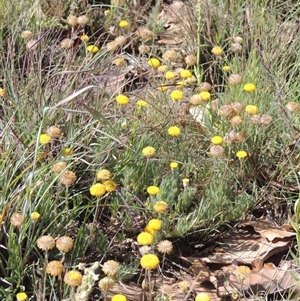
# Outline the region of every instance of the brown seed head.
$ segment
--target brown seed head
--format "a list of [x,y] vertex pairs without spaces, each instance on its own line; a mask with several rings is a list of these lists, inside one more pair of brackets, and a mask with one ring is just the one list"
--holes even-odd
[[23,223],[25,218],[24,217],[22,214],[18,213],[14,213],[14,215],[13,213],[10,219],[11,224],[16,227],[20,227]]
[[66,253],[73,249],[74,241],[71,237],[67,236],[60,236],[56,241],[56,248],[60,251],[64,253]]
[[61,48],[66,49],[72,48],[74,44],[74,40],[68,38],[64,38],[66,39],[63,39],[60,43]]
[[242,76],[238,74],[231,74],[228,79],[229,84],[234,85],[232,86],[236,86],[239,85],[242,81]]
[[231,49],[233,52],[238,53],[242,51],[243,49],[242,45],[238,43],[232,43],[231,48]]
[[48,128],[47,131],[48,135],[52,138],[60,138],[62,133],[60,129],[59,128],[55,126],[52,126]]
[[263,114],[262,116],[261,114],[260,120],[260,124],[264,125],[265,126],[270,125],[268,124],[272,123],[273,119],[271,115],[267,114]]
[[87,25],[89,23],[89,19],[86,15],[82,15],[78,17],[77,20],[77,24],[83,26]]
[[285,107],[289,112],[294,113],[298,111],[299,111],[299,104],[297,102],[291,101],[287,103]]
[[61,175],[59,179],[61,183],[62,184],[66,186],[70,186],[74,184],[77,179],[77,177],[75,173],[71,171],[67,171],[69,170],[65,171],[61,174]]
[[233,126],[237,126],[241,124],[242,124],[243,120],[244,119],[240,116],[238,115],[234,115],[236,116],[231,117],[229,121],[229,123]]
[[58,174],[62,172],[67,166],[67,163],[63,161],[59,162],[53,165],[51,169],[54,173]]
[[202,82],[199,87],[199,90],[200,92],[205,91],[210,92],[212,89],[212,85],[210,83],[206,82]]
[[210,147],[210,149],[209,153],[212,157],[219,158],[223,157],[224,153],[224,148],[222,146],[218,145],[214,145]]
[[231,106],[235,114],[239,114],[240,113],[244,110],[244,106],[239,102],[234,102],[229,106]]
[[46,273],[51,275],[55,277],[61,275],[63,271],[63,265],[60,261],[54,260],[48,263],[46,267]]
[[139,27],[136,32],[136,34],[141,40],[145,41],[151,39],[153,36],[153,32],[147,28],[145,27]]
[[77,17],[73,15],[72,15],[68,17],[67,21],[68,25],[73,26],[77,25]]
[[178,52],[173,49],[171,49],[166,51],[165,51],[162,56],[163,59],[170,62],[176,62],[179,58],[180,57],[178,53]]
[[70,270],[72,271],[67,272],[64,277],[64,282],[67,284],[71,286],[78,286],[80,285],[82,281],[82,277],[83,277],[81,273],[80,272],[75,270]]
[[49,235],[45,235],[47,236],[40,236],[37,240],[37,244],[38,248],[39,248],[45,251],[53,249],[55,246],[55,241],[53,237]]
[[233,114],[233,110],[231,106],[229,105],[224,105],[220,107],[218,111],[218,114],[223,117],[228,117],[232,115]]
[[114,287],[115,283],[113,279],[110,277],[106,277],[102,278],[98,283],[98,287],[99,285],[100,290],[105,292],[109,290]]
[[171,253],[173,249],[173,245],[171,241],[167,240],[163,240],[158,243],[157,248],[159,252],[165,254],[169,254]]
[[185,62],[187,66],[188,67],[196,65],[197,61],[196,57],[193,55],[187,55],[184,59]]
[[143,44],[139,46],[138,49],[139,53],[141,54],[145,54],[149,53],[151,49],[150,48],[148,45],[145,45]]
[[117,274],[119,272],[120,268],[120,264],[117,262],[113,260],[109,260],[104,263],[102,267],[102,271],[108,276],[113,276]]
[[22,38],[25,39],[31,38],[33,34],[31,31],[27,30],[26,30],[22,32],[21,35]]

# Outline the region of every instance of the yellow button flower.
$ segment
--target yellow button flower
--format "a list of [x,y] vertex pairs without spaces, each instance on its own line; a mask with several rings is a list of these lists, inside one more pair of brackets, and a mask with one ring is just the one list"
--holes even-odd
[[203,292],[198,294],[197,293],[195,300],[196,301],[210,301],[210,297],[209,294]]
[[153,229],[153,230],[158,231],[162,228],[162,221],[158,219],[152,219],[148,222],[148,226]]
[[170,167],[172,170],[177,168],[178,167],[178,163],[176,162],[171,162],[170,165]]
[[199,93],[199,95],[203,101],[209,101],[211,99],[211,95],[210,93],[206,91],[203,91]]
[[25,292],[21,292],[16,295],[17,301],[24,301],[28,300],[28,297],[26,293]]
[[39,219],[41,215],[37,212],[32,212],[31,215],[31,219],[35,221]]
[[124,28],[129,26],[129,22],[125,20],[121,20],[119,23],[119,27]]
[[155,186],[150,186],[147,188],[147,192],[151,195],[155,195],[159,193],[160,191],[159,187]]
[[236,154],[237,157],[240,158],[246,158],[248,155],[246,151],[238,151]]
[[106,192],[106,188],[105,185],[98,183],[93,185],[90,188],[90,194],[93,196],[99,197],[103,196]]
[[136,103],[137,106],[141,107],[145,107],[149,104],[144,100],[138,100]]
[[104,185],[107,192],[112,192],[116,191],[117,187],[117,185],[114,181],[110,180],[105,181],[103,184]]
[[127,105],[129,102],[129,98],[126,96],[122,94],[120,96],[119,94],[116,98],[116,101],[121,105]]
[[154,156],[155,156],[156,152],[156,149],[154,147],[148,146],[144,148],[143,147],[142,154],[146,157],[150,158]]
[[219,56],[221,56],[223,53],[223,49],[221,47],[217,46],[215,46],[211,51],[214,55]]
[[140,263],[142,267],[143,268],[147,270],[152,270],[157,268],[160,262],[159,263],[159,259],[156,255],[152,254],[146,254],[141,258]]
[[111,301],[127,301],[127,299],[125,295],[121,294],[117,294],[113,296],[112,297]]
[[168,128],[168,133],[170,136],[177,137],[181,134],[181,129],[179,127],[175,126],[172,126]]
[[160,201],[156,202],[153,206],[153,209],[158,213],[160,214],[165,212],[168,208],[168,204],[164,201]]
[[223,142],[223,138],[220,136],[214,136],[213,138],[212,136],[211,142],[216,145],[222,144]]
[[141,245],[150,245],[152,244],[154,239],[152,234],[151,234],[147,232],[141,232],[137,237],[137,242]]
[[80,36],[80,40],[84,42],[87,42],[89,39],[88,35],[84,35],[86,34]]
[[2,88],[0,88],[0,97],[4,97],[6,95],[6,91]]
[[222,67],[223,70],[228,72],[229,71],[231,70],[230,66],[226,65]]
[[147,62],[149,66],[150,66],[154,69],[157,69],[161,64],[159,60],[155,58],[150,58]]
[[259,111],[257,106],[253,105],[247,105],[245,109],[246,112],[250,115],[254,115],[258,114]]
[[99,51],[99,47],[95,45],[90,45],[88,46],[87,47],[87,51],[93,53],[94,54],[98,52]]
[[180,77],[184,79],[186,79],[192,77],[192,74],[190,70],[185,69],[181,71],[180,72]]
[[178,101],[182,99],[183,97],[183,92],[179,90],[175,90],[171,92],[170,96],[173,101]]
[[167,71],[164,75],[165,79],[168,80],[173,80],[175,77],[175,73],[171,71]]
[[107,180],[111,179],[112,175],[110,171],[106,169],[102,169],[98,171],[96,175],[97,180]]
[[41,134],[39,138],[39,142],[42,144],[49,144],[51,141],[51,136],[47,134]]
[[248,83],[244,85],[244,90],[247,92],[254,92],[256,90],[256,86],[255,85],[251,83]]
[[64,282],[67,284],[71,286],[78,286],[80,285],[82,281],[82,277],[83,277],[81,273],[80,272],[75,270],[70,270],[72,271],[67,272],[64,277]]

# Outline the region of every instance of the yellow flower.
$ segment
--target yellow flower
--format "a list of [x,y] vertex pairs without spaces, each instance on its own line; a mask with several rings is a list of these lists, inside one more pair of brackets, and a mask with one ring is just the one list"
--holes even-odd
[[248,83],[244,85],[244,90],[247,92],[254,92],[256,90],[256,86],[255,85],[251,83]]
[[148,232],[141,232],[137,237],[137,242],[141,245],[150,245],[152,244],[154,239],[152,234],[151,234]]
[[117,185],[114,181],[110,180],[105,181],[103,184],[104,185],[107,192],[112,192],[116,191],[117,187]]
[[212,137],[211,141],[214,145],[218,145],[223,143],[223,138],[220,136],[216,136]]
[[31,215],[31,219],[35,221],[39,219],[41,215],[37,212],[32,212]]
[[158,231],[162,228],[162,221],[158,219],[152,219],[148,222],[148,226],[153,229],[153,230]]
[[129,102],[129,98],[126,96],[122,94],[120,96],[119,94],[116,98],[116,101],[121,105],[127,105]]
[[51,136],[47,134],[41,134],[39,138],[39,142],[42,144],[49,144],[51,141]]
[[248,155],[246,151],[238,151],[236,154],[237,157],[240,158],[246,158]]
[[221,56],[223,53],[223,49],[222,48],[218,46],[214,46],[211,51],[214,55],[219,56]]
[[110,180],[112,176],[111,172],[109,170],[105,169],[102,169],[98,171],[96,175],[97,180]]
[[4,97],[6,95],[6,91],[2,88],[0,88],[0,97]]
[[99,47],[95,45],[90,45],[88,46],[87,47],[87,51],[93,53],[94,54],[98,52],[99,51]]
[[226,65],[221,68],[225,71],[230,71],[231,70],[230,66]]
[[159,187],[155,186],[150,186],[147,188],[147,192],[151,195],[157,195],[160,191]]
[[155,156],[156,152],[156,149],[150,146],[146,146],[148,147],[143,148],[142,153],[144,156],[149,158]]
[[93,185],[90,188],[90,194],[93,196],[99,197],[103,196],[106,192],[106,188],[105,185],[98,183]]
[[168,134],[174,137],[178,137],[181,133],[181,129],[179,127],[175,126],[172,126],[168,128]]
[[154,69],[157,69],[161,64],[159,60],[155,58],[150,58],[147,62],[149,66],[150,66]]
[[167,210],[168,206],[168,204],[164,201],[160,201],[156,202],[153,206],[153,208],[156,212],[160,214],[165,212]]
[[112,301],[127,301],[127,299],[125,295],[121,294],[117,294],[113,296],[111,300]]
[[188,178],[184,178],[182,179],[183,185],[183,187],[186,188],[190,185],[189,184],[190,180]]
[[141,100],[141,99],[137,101],[136,104],[136,105],[141,107],[145,107],[149,104],[144,100]]
[[171,71],[167,71],[164,75],[165,79],[168,80],[173,80],[175,77],[175,73]]
[[70,270],[72,271],[67,272],[64,277],[64,282],[67,284],[71,286],[78,286],[80,285],[82,281],[82,277],[83,277],[81,273],[80,272],[75,270]]
[[210,93],[206,91],[203,91],[199,93],[199,96],[203,99],[201,100],[206,101],[210,100],[211,96],[211,94]]
[[117,57],[114,61],[113,63],[117,66],[120,67],[124,66],[126,63],[124,59],[120,57]]
[[173,91],[172,91],[170,95],[172,100],[175,101],[181,100],[183,97],[183,92],[179,90],[175,90]]
[[192,77],[192,74],[190,70],[185,69],[180,72],[180,76],[181,78],[186,79]]
[[197,293],[195,300],[196,301],[210,301],[210,297],[209,294],[203,292],[198,294]]
[[62,153],[63,156],[72,155],[74,154],[74,151],[70,148],[65,148]]
[[250,115],[254,115],[258,114],[259,111],[257,106],[253,105],[247,105],[245,109],[246,112]]
[[144,229],[144,233],[145,232],[149,233],[154,236],[156,233],[156,231],[155,231],[147,225]]
[[162,92],[166,91],[166,89],[167,91],[169,87],[166,85],[161,85],[157,87],[157,91],[158,90]]
[[21,292],[16,295],[17,301],[24,301],[28,300],[28,297],[26,293],[25,292]]
[[85,35],[80,36],[80,38],[83,42],[87,42],[89,39],[88,35],[87,35],[83,34]]
[[141,257],[140,263],[142,267],[143,268],[147,270],[152,270],[157,268],[159,264],[159,259],[156,255],[152,254],[147,254]]
[[177,168],[178,167],[178,163],[176,162],[171,162],[170,165],[170,167],[172,170]]
[[178,88],[182,88],[186,86],[187,86],[187,82],[183,81],[179,81],[177,82],[176,83],[176,87]]
[[121,20],[119,23],[119,27],[124,28],[129,26],[129,22],[125,20]]

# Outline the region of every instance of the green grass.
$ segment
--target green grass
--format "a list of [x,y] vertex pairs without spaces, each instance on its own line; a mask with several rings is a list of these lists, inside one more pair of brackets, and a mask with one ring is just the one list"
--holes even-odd
[[[160,34],[166,30],[159,18],[160,6],[133,7],[130,1],[123,6],[104,4],[87,5],[83,0],[76,11],[77,1],[66,1],[59,13],[42,1],[42,10],[31,1],[21,0],[8,7],[2,3],[0,34],[0,85],[6,92],[1,98],[0,117],[1,217],[0,248],[0,296],[6,300],[15,300],[15,294],[23,290],[34,300],[41,300],[45,296],[54,301],[69,297],[70,289],[59,279],[54,279],[44,272],[48,260],[61,260],[64,265],[64,273],[77,267],[78,263],[104,262],[110,259],[121,261],[122,253],[131,254],[122,264],[122,270],[116,280],[129,279],[129,274],[138,275],[142,273],[139,263],[140,255],[135,244],[128,251],[127,241],[135,242],[137,236],[151,218],[160,218],[164,226],[157,235],[153,250],[160,239],[168,239],[179,244],[184,237],[198,233],[204,240],[219,227],[230,223],[263,206],[273,209],[267,195],[273,195],[279,207],[291,206],[298,198],[297,191],[287,189],[298,185],[298,145],[293,143],[299,128],[299,111],[291,113],[285,107],[289,101],[299,102],[299,38],[297,32],[297,21],[300,5],[291,1],[252,1],[250,6],[241,1],[218,2],[194,1],[188,2],[195,12],[190,21],[199,28],[191,30],[188,24],[183,24],[185,41],[177,49],[182,59],[175,63],[165,62],[163,52],[171,46],[157,43]],[[161,73],[152,69],[146,62],[151,57],[156,57],[170,69],[186,68],[183,57],[190,54],[197,56],[198,65],[190,68],[196,77],[195,82],[182,88],[185,97],[179,102],[171,101],[170,94],[176,87],[175,81],[167,82]],[[260,114],[269,114],[273,121],[266,126],[253,124],[251,116],[244,111],[240,112],[243,122],[235,127],[218,113],[218,108],[239,101],[243,106],[256,105]],[[74,240],[74,248],[64,256],[55,249],[49,251],[49,259],[37,246],[36,240],[43,235],[61,236],[70,235]],[[198,92],[197,87],[206,80],[213,85],[210,101],[199,106],[204,111],[201,125],[189,112],[189,99]],[[107,193],[98,200],[90,194],[89,189],[96,181],[96,171],[108,168],[118,186],[116,192]],[[216,135],[227,137],[233,130],[245,136],[240,142],[223,143],[224,154],[220,159],[210,155],[211,138]],[[61,160],[67,164],[65,170],[73,171],[77,177],[76,183],[67,187],[60,183],[60,174],[53,173],[52,167]],[[143,42],[151,48],[150,54],[140,55],[137,50],[141,42],[135,33],[140,24],[155,32],[153,38]],[[90,20],[88,26],[71,28],[66,22],[70,10],[76,15],[88,14]],[[50,126],[57,126],[62,132],[61,136],[44,145],[38,139]],[[127,37],[126,43],[114,52],[108,52],[106,45],[120,35]],[[230,49],[234,36],[243,36],[243,50],[236,54]],[[158,214],[153,208],[154,202],[164,200],[168,205],[167,213]],[[14,227],[9,219],[16,213],[22,214],[25,221],[18,227]],[[241,74],[242,84],[235,86],[228,84],[229,74]],[[114,98],[122,93],[130,98],[129,106],[120,106]],[[141,152],[147,145],[156,148],[155,157],[147,158]],[[59,43],[65,38],[74,39],[74,46],[69,49],[62,48]],[[167,134],[170,126],[179,126],[182,132],[177,138]],[[157,185],[161,192],[156,196],[148,196],[147,186]],[[123,57],[127,64],[124,68],[113,65],[115,57]],[[218,44],[225,52],[218,58],[210,50]],[[101,48],[95,55],[88,52],[85,46],[94,44]],[[242,87],[247,83],[256,84],[256,92],[248,93]],[[33,37],[25,41],[20,35],[25,30],[32,31]],[[134,105],[138,99],[145,99],[149,105],[143,108]],[[119,20],[129,20],[130,28],[118,28]],[[85,31],[91,39],[85,44],[78,38]],[[247,151],[247,158],[239,159],[235,154],[240,150]],[[30,217],[35,210],[41,214],[39,221],[32,221]],[[31,49],[26,49],[26,43],[32,39],[37,40]],[[168,91],[159,92],[157,86],[168,84]],[[71,148],[74,154],[63,155],[64,148]],[[178,162],[178,168],[172,170],[169,164],[173,161]],[[189,186],[184,188],[182,179],[189,178]],[[228,73],[221,69],[228,64],[231,69]],[[109,8],[111,12],[106,17],[103,12]],[[99,280],[105,274],[98,269]],[[218,97],[217,110],[212,104]],[[289,219],[286,213],[281,219]]]

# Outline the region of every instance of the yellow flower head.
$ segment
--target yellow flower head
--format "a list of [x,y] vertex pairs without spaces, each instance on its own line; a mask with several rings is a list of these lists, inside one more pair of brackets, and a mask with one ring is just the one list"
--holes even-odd
[[198,294],[197,293],[195,300],[196,301],[210,301],[210,297],[209,294],[203,292]]
[[80,272],[75,270],[70,270],[72,271],[67,272],[64,277],[64,282],[67,284],[71,286],[78,286],[80,285],[82,281],[82,277],[83,277],[81,273]]
[[154,69],[157,69],[161,64],[159,60],[155,58],[150,58],[147,62],[149,66],[150,66]]
[[223,143],[223,138],[220,136],[216,136],[212,137],[211,141],[214,145],[218,145]]
[[141,107],[145,107],[149,104],[144,100],[141,100],[141,99],[137,101],[136,104],[137,106]]
[[223,49],[222,48],[218,46],[214,46],[211,51],[214,55],[219,56],[221,56],[223,53]]
[[84,35],[86,34],[80,36],[80,40],[84,42],[87,42],[89,39],[88,35]]
[[51,141],[51,136],[48,134],[41,134],[39,138],[39,142],[42,144],[49,144]]
[[109,170],[105,169],[102,169],[98,171],[96,175],[97,180],[110,180],[112,176],[111,172]]
[[124,59],[120,57],[117,57],[114,61],[113,63],[117,66],[120,67],[124,66],[126,63]]
[[244,90],[247,92],[254,92],[256,90],[256,86],[255,85],[251,83],[248,83],[244,85]]
[[153,209],[158,213],[160,214],[165,212],[168,208],[168,204],[164,201],[160,201],[156,202],[153,206]]
[[127,105],[129,102],[129,98],[126,96],[122,94],[120,96],[119,94],[116,98],[116,101],[121,105]]
[[2,88],[0,88],[0,97],[4,97],[6,95],[6,91]]
[[168,128],[168,133],[170,136],[177,137],[181,134],[181,129],[179,127],[175,126],[172,126]]
[[28,297],[26,293],[25,292],[21,292],[16,295],[17,301],[24,301],[28,300]]
[[179,89],[184,87],[188,85],[187,81],[177,81],[176,83],[176,87]]
[[181,78],[186,79],[192,77],[192,74],[190,70],[185,69],[180,72],[180,76]]
[[125,20],[121,20],[119,23],[119,27],[124,28],[129,26],[129,22]]
[[241,151],[243,150],[239,151],[236,153],[236,155],[237,157],[243,159],[241,158],[246,158],[248,155],[246,151]]
[[150,146],[146,146],[148,147],[143,148],[142,153],[145,157],[151,158],[151,157],[155,156],[156,152],[156,149]]
[[170,165],[170,167],[172,170],[177,168],[178,167],[178,163],[176,162],[171,162]]
[[168,91],[168,86],[166,85],[161,85],[157,87],[157,91],[158,90],[162,92],[166,91],[167,89]]
[[223,70],[228,72],[229,71],[231,70],[230,66],[226,65],[222,67]]
[[156,231],[151,228],[147,225],[144,229],[144,232],[150,233],[151,235],[155,236],[156,232]]
[[137,237],[137,242],[141,245],[150,245],[152,244],[154,239],[152,234],[151,234],[148,232],[141,232]]
[[41,215],[37,212],[35,212],[35,211],[31,213],[31,218],[34,222],[35,221],[39,219]]
[[117,187],[117,185],[114,181],[110,180],[105,181],[103,184],[104,185],[107,192],[112,192],[116,191]]
[[147,270],[152,270],[157,268],[159,264],[159,259],[156,255],[152,254],[147,254],[141,257],[140,263],[142,267],[143,268]]
[[87,51],[93,53],[94,54],[98,52],[99,51],[99,47],[95,45],[90,45],[88,46],[87,47]]
[[159,187],[155,186],[150,186],[147,188],[147,192],[151,195],[157,195],[160,191]]
[[259,111],[257,106],[253,105],[247,105],[245,109],[246,112],[250,115],[254,115],[258,114]]
[[127,299],[125,295],[121,294],[117,294],[113,296],[111,300],[112,301],[127,301]]
[[171,92],[170,96],[173,101],[178,101],[182,99],[183,97],[183,92],[179,90],[175,90]]
[[203,91],[199,93],[199,95],[203,101],[209,101],[211,99],[211,95],[210,93],[206,91]]
[[93,196],[99,197],[103,196],[106,192],[106,186],[102,184],[98,183],[93,185],[90,188],[90,194]]
[[70,148],[65,148],[62,153],[63,156],[72,155],[74,154],[74,151]]
[[153,230],[158,231],[162,228],[162,221],[158,219],[152,219],[148,222],[148,226],[153,229]]
[[176,77],[175,73],[171,71],[167,71],[164,75],[165,79],[168,80],[172,80]]

